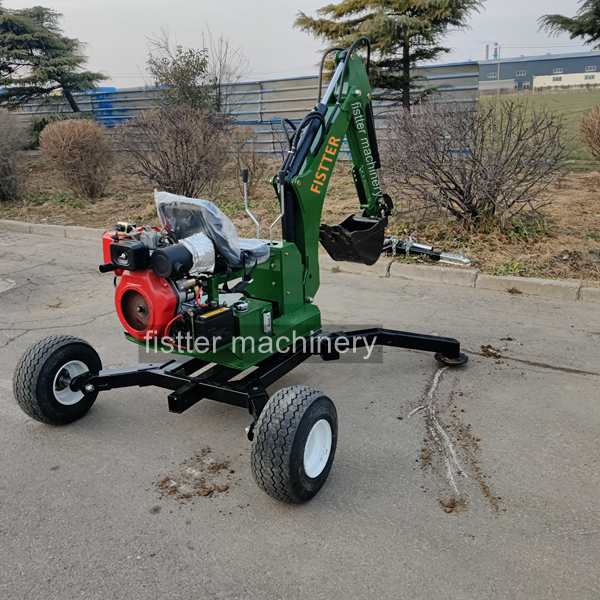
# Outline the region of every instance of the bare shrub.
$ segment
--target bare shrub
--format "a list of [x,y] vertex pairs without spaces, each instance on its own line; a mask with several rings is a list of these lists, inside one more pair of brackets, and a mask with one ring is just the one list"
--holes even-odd
[[567,149],[563,139],[564,127],[560,118],[549,111],[535,109],[522,102],[500,100],[480,105],[476,110],[469,105],[443,104],[423,104],[412,115],[403,109],[390,117],[386,157],[386,181],[393,192],[406,202],[405,209],[423,214],[434,209],[471,225],[497,219],[502,225],[523,210],[536,210],[551,201],[542,194],[561,176],[567,157]]
[[111,170],[114,163],[114,157],[110,141],[104,129],[97,123],[87,120],[76,119],[52,122],[42,132],[40,136],[40,148],[44,157],[53,164],[62,175],[72,191],[82,194],[90,199],[94,199],[103,195],[110,180]]
[[586,145],[596,159],[600,159],[600,105],[597,105],[583,116],[581,123],[580,129],[583,140]]
[[129,172],[139,176],[166,191],[187,196],[197,196],[205,192],[215,192],[220,183],[222,174],[227,164],[229,120],[224,116],[211,113],[205,110],[183,105],[168,105],[155,110],[143,113],[122,127],[120,138],[120,148],[128,154],[130,160],[128,167]]
[[16,158],[17,151],[22,148],[22,134],[13,116],[5,111],[0,111],[0,201],[15,200],[19,194],[19,185]]
[[248,62],[241,50],[233,45],[230,41],[222,36],[217,37],[207,28],[203,34],[203,44],[207,51],[207,72],[211,87],[213,104],[214,109],[221,112],[232,112],[238,104],[239,100],[234,93],[233,85],[240,80],[242,75],[248,70]]
[[236,177],[242,189],[241,179],[239,175],[242,169],[248,169],[250,174],[249,181],[249,193],[251,196],[255,194],[258,187],[265,178],[272,166],[272,162],[266,154],[260,152],[260,145],[258,144],[257,135],[254,131],[248,128],[235,128],[232,138],[234,161],[236,172]]
[[36,118],[31,123],[29,131],[30,139],[25,149],[32,150],[39,149],[40,140],[40,136],[44,129],[51,123],[59,121],[79,119],[89,119],[93,120],[93,116],[89,113],[56,112],[58,113],[51,114]]

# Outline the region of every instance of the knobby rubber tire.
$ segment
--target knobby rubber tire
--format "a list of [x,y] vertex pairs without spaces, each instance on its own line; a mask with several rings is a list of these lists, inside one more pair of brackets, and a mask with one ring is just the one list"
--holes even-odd
[[97,396],[97,392],[84,395],[82,399],[74,405],[68,406],[59,403],[53,394],[54,377],[61,367],[73,360],[78,360],[84,363],[93,375],[99,373],[103,367],[101,361],[95,350],[84,340],[71,336],[49,336],[39,341],[27,349],[17,364],[13,379],[13,390],[15,399],[22,410],[33,419],[46,424],[58,426],[68,424],[81,418],[89,411]]
[[[297,385],[282,389],[275,393],[266,405],[255,426],[255,435],[251,453],[251,469],[258,486],[273,498],[286,503],[303,503],[314,497],[323,486],[329,475],[335,455],[337,440],[337,414],[334,403],[321,392],[301,385]],[[315,478],[308,477],[304,470],[303,456],[306,442],[313,425],[322,418],[328,421],[332,432],[332,443],[329,458],[323,471]]]

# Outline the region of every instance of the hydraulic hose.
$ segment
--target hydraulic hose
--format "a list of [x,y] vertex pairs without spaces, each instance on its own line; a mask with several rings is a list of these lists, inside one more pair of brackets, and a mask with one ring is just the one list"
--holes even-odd
[[367,61],[366,66],[367,74],[370,75],[371,49],[371,43],[369,38],[365,36],[357,39],[350,47],[347,51],[344,60],[343,65],[342,76],[340,79],[340,85],[343,85],[344,77],[351,57],[356,50],[365,44],[367,47]]
[[318,93],[317,104],[321,102],[322,96],[323,77],[324,67],[328,56],[334,52],[342,52],[346,49],[338,47],[334,47],[325,51],[323,55],[321,60],[319,72]]
[[363,36],[355,41],[348,49],[338,47],[334,47],[327,50],[324,53],[321,60],[319,72],[318,93],[317,103],[321,103],[322,95],[323,75],[325,63],[328,56],[334,52],[346,52],[344,63],[343,73],[344,75],[350,58],[355,51],[361,46],[366,45],[367,47],[367,62],[366,66],[367,74],[370,74],[371,50],[371,43],[369,37]]
[[298,127],[292,139],[291,151],[294,152],[297,150],[298,142],[300,141],[300,137],[304,129],[309,125],[311,121],[315,120],[319,120],[321,125],[325,129],[326,125],[324,117],[321,113],[317,112],[311,112],[305,117]]
[[[290,142],[290,149],[282,167],[282,173],[288,175],[290,170],[296,161],[299,144],[303,155],[306,152],[310,146],[307,146],[304,141],[302,135],[304,131],[309,125],[316,120],[319,121],[320,129],[322,129],[322,137],[325,136],[326,123],[323,115],[315,109],[304,118],[296,130]],[[314,132],[316,135],[317,131]]]

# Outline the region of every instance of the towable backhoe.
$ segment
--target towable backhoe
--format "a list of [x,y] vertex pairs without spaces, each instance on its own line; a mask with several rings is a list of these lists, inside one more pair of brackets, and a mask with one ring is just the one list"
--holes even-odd
[[[268,239],[261,239],[259,223],[248,206],[248,172],[243,172],[246,211],[257,226],[257,239],[240,239],[231,221],[211,202],[158,192],[155,199],[161,227],[138,226],[122,223],[104,234],[102,272],[115,276],[115,309],[128,340],[168,355],[167,362],[137,365],[127,369],[105,370],[96,351],[83,340],[69,336],[52,336],[35,343],[19,361],[14,378],[15,400],[30,417],[52,425],[64,425],[85,416],[100,392],[132,386],[157,386],[169,390],[168,410],[181,414],[203,398],[245,408],[250,414],[251,468],[257,483],[268,494],[281,501],[297,503],[311,499],[325,483],[333,463],[337,440],[337,414],[333,402],[323,393],[301,385],[281,389],[269,398],[266,389],[314,354],[329,362],[340,358],[342,348],[381,345],[432,352],[441,364],[461,367],[468,361],[455,339],[377,328],[340,332],[324,331],[315,298],[320,285],[319,241],[334,260],[372,265],[391,248],[385,232],[394,204],[382,191],[378,172],[381,164],[377,143],[368,73],[370,44],[364,37],[347,49],[332,49],[336,67],[328,86],[315,107],[296,127],[288,122],[289,151],[278,174],[271,180],[280,205],[280,214],[270,227]],[[322,211],[331,177],[346,140],[349,147],[360,210],[337,226],[321,225]],[[274,230],[281,228],[283,237],[274,241]],[[366,60],[356,51],[366,48]]]

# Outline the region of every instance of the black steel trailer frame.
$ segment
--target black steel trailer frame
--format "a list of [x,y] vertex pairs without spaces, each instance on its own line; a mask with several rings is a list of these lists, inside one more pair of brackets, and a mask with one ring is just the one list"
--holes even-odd
[[[247,409],[254,420],[248,431],[248,437],[252,439],[253,427],[269,399],[267,388],[312,356],[319,355],[324,361],[340,360],[340,353],[329,349],[336,348],[336,339],[342,337],[358,347],[369,344],[431,352],[440,363],[453,367],[466,365],[468,357],[461,352],[460,344],[456,339],[378,328],[329,333],[320,332],[304,340],[308,342],[315,341],[320,343],[307,343],[272,355],[250,370],[243,371],[212,363],[193,357],[173,359],[161,364],[155,363],[140,364],[124,369],[106,369],[97,374],[87,374],[74,378],[70,384],[72,389],[88,394],[120,388],[154,386],[170,390],[168,405],[170,412],[181,414],[203,399],[207,399]],[[311,348],[324,346],[329,350],[314,352]]]

